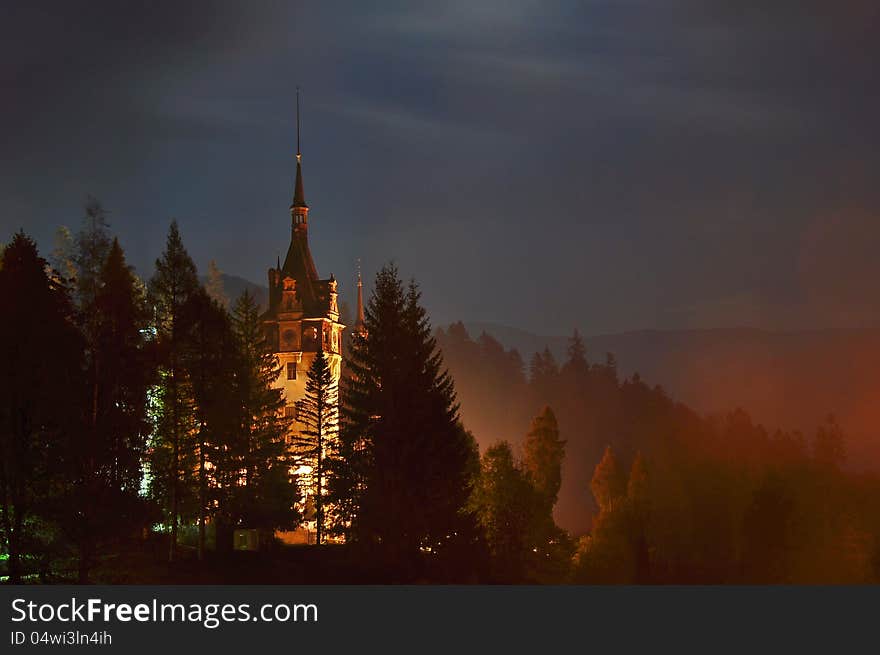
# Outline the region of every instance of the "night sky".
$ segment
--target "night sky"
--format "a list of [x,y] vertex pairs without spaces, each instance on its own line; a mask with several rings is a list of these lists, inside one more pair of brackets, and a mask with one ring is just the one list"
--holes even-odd
[[381,3],[269,3],[3,2],[0,12],[0,242],[23,227],[48,255],[58,224],[77,228],[88,193],[108,207],[112,226],[141,275],[149,276],[172,217],[178,218],[185,243],[202,271],[213,257],[223,271],[265,284],[266,269],[287,250],[295,159],[295,86],[302,87],[303,161],[313,254],[322,277],[334,273],[351,304],[357,258],[368,277],[389,259],[420,282],[435,325],[458,319],[497,322],[547,334],[568,333],[575,325],[588,334],[647,328],[750,326],[777,329],[880,325],[880,38],[880,10],[875,2],[613,0],[568,2],[470,1],[446,3]]

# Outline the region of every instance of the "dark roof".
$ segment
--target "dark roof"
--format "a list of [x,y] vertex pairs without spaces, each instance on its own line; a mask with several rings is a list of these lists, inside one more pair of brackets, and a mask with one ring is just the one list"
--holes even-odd
[[305,203],[301,163],[298,159],[297,164],[295,186],[295,190],[293,200],[292,207],[301,207],[306,208],[309,206]]

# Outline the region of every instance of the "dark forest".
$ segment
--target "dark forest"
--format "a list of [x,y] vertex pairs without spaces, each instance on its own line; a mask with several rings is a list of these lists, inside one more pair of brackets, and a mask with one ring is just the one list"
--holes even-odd
[[[563,362],[546,350],[523,358],[485,333],[473,338],[460,323],[434,330],[416,284],[389,263],[369,283],[362,334],[345,334],[342,380],[337,386],[322,352],[314,360],[297,416],[308,427],[291,439],[281,393],[271,385],[281,369],[260,325],[261,307],[249,293],[228,299],[215,265],[203,284],[174,222],[149,280],[134,274],[99,202],[91,200],[76,234],[66,233],[47,257],[23,231],[10,237],[0,259],[0,291],[9,310],[0,326],[0,526],[3,578],[14,583],[276,582],[287,583],[784,584],[880,582],[880,482],[875,475],[850,472],[845,436],[832,415],[809,435],[756,425],[745,409],[703,417],[637,375],[620,378],[613,353],[589,354],[576,330]],[[273,537],[308,520],[317,526],[316,545],[288,545]],[[244,528],[258,536],[258,547],[241,549],[237,537]]]

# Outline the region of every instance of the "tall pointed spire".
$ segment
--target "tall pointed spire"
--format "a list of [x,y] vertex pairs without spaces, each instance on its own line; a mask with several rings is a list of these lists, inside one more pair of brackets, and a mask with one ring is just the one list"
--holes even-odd
[[313,297],[316,292],[312,288],[306,289],[313,281],[318,280],[318,274],[308,246],[308,220],[309,208],[304,199],[300,145],[301,147],[299,102],[300,94],[297,86],[297,147],[296,180],[293,201],[289,209],[291,218],[291,242],[282,267],[282,279],[287,275],[297,280],[297,292]]
[[301,133],[300,104],[300,97],[299,86],[296,90],[297,126],[297,147],[296,160],[297,164],[295,186],[292,208],[309,208],[305,201],[302,174]]
[[361,277],[360,264],[360,260],[358,260],[357,300],[357,318],[354,327],[354,333],[362,336],[366,334],[366,330],[364,314],[363,297],[363,285]]

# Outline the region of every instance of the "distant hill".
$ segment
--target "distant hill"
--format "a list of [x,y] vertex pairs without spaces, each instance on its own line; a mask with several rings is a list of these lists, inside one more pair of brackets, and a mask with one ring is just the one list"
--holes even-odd
[[[590,362],[604,362],[606,352],[615,353],[621,376],[630,376],[637,371],[648,384],[659,384],[676,399],[703,413],[712,413],[741,407],[768,428],[798,429],[811,436],[817,425],[830,413],[834,414],[848,435],[849,462],[850,467],[880,469],[880,329],[844,330],[837,329],[784,332],[732,328],[704,330],[651,330],[585,337]],[[469,333],[475,337],[484,330],[507,347],[518,349],[527,365],[532,353],[548,346],[560,362],[564,361],[568,337],[536,335],[516,328],[485,323],[464,323]]]
[[[263,310],[268,306],[268,288],[254,283],[241,277],[221,273],[221,277],[223,282],[224,292],[230,302],[230,307],[234,302],[245,290],[248,290]],[[205,285],[208,280],[207,276],[202,275],[199,280]]]

